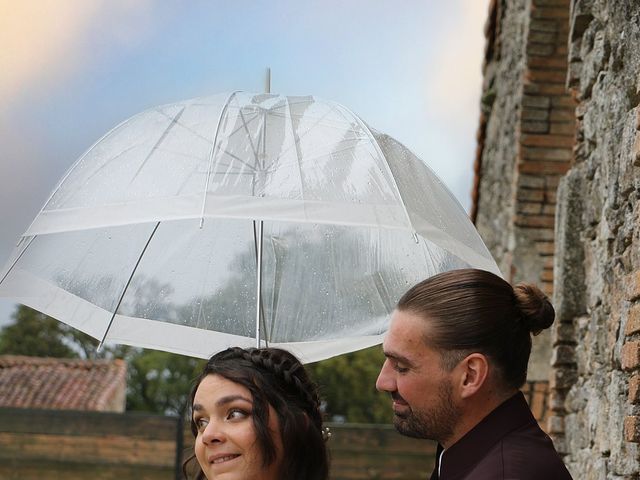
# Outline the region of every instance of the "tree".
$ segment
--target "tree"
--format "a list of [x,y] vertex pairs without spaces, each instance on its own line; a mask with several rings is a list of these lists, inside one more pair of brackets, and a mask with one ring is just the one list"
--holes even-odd
[[321,398],[326,402],[326,413],[329,420],[342,417],[346,422],[355,423],[390,423],[393,418],[388,395],[378,392],[375,388],[375,383],[384,359],[381,347],[377,346],[325,360],[308,366],[311,375],[319,385]]
[[33,356],[77,358],[89,358],[95,355],[97,342],[89,336],[42,313],[36,311],[26,306],[20,305],[12,315],[14,322],[0,329],[0,354],[7,354]]

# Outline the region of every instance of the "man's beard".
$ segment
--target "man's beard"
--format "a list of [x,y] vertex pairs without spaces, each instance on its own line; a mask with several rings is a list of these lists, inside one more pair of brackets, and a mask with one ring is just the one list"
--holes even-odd
[[459,408],[453,402],[453,389],[450,382],[445,382],[439,392],[438,397],[439,403],[428,411],[415,411],[412,409],[406,413],[399,415],[394,415],[394,425],[398,432],[409,437],[436,440],[441,444],[453,435],[453,430],[460,416]]

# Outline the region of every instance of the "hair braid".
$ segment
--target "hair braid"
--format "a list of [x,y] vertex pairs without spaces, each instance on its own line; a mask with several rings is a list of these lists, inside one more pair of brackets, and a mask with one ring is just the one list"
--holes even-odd
[[304,399],[305,407],[306,412],[318,429],[322,430],[322,416],[320,410],[320,400],[315,386],[311,381],[303,368],[300,364],[285,357],[278,349],[272,349],[268,350],[255,348],[244,350],[238,348],[243,358],[249,361],[258,368],[271,372],[276,376],[282,379],[287,388],[295,397]]

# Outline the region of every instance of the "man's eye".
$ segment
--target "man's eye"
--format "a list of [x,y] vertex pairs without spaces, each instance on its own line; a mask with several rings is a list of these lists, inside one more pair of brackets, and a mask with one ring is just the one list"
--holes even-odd
[[402,366],[398,364],[395,364],[393,368],[399,373],[405,373],[409,371],[409,368]]

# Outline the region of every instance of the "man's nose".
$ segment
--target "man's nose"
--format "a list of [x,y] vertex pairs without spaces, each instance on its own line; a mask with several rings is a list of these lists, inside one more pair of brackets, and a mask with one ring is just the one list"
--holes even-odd
[[391,392],[396,390],[395,385],[395,381],[393,377],[392,371],[390,368],[389,361],[385,360],[383,364],[380,372],[376,381],[376,390],[381,391]]

